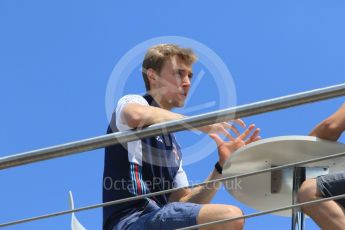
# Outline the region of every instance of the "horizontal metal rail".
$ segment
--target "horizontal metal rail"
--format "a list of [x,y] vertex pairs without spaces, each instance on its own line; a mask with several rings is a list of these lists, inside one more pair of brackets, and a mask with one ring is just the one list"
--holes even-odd
[[34,221],[63,215],[78,212],[109,206],[123,203],[130,202],[142,199],[174,192],[181,189],[194,188],[200,186],[208,185],[213,183],[222,182],[229,180],[234,180],[245,177],[257,175],[257,174],[269,172],[286,168],[308,164],[313,163],[320,161],[327,160],[338,157],[342,157],[345,156],[345,152],[341,152],[343,153],[339,153],[326,156],[298,162],[288,164],[271,168],[264,169],[252,172],[241,174],[234,176],[224,177],[224,178],[212,180],[201,183],[183,187],[170,189],[156,192],[133,197],[126,198],[103,203],[94,205],[86,206],[80,208],[68,210],[39,216],[18,220],[1,224],[0,223],[0,227],[4,227]]
[[340,195],[324,198],[306,202],[274,209],[258,212],[238,217],[225,219],[206,223],[178,229],[176,230],[185,230],[198,229],[204,227],[208,227],[216,224],[220,224],[224,223],[238,220],[242,219],[246,219],[260,216],[264,215],[278,212],[291,209],[304,207],[310,205],[318,204],[324,202],[334,200],[344,199],[345,198],[345,194],[341,194],[343,195]]
[[21,165],[69,155],[85,151],[88,151],[109,146],[114,144],[123,143],[161,134],[161,133],[174,132],[203,126],[232,119],[241,118],[295,106],[304,104],[333,98],[345,95],[345,84],[341,84],[328,87],[304,92],[262,101],[254,103],[198,115],[189,117],[183,119],[156,124],[141,130],[120,132],[63,144],[13,155],[0,158],[0,169],[4,169]]

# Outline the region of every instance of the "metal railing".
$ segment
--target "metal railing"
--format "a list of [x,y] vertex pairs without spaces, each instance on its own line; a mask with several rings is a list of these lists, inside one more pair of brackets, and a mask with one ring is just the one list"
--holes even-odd
[[[53,213],[19,220],[6,223],[0,224],[0,227],[4,227],[19,224],[33,221],[43,219],[59,216],[67,214],[89,210],[123,203],[130,202],[142,199],[174,192],[183,189],[194,188],[198,186],[202,186],[207,185],[214,183],[227,181],[232,180],[237,180],[241,178],[252,176],[263,173],[265,173],[277,170],[281,170],[287,168],[313,163],[320,161],[327,160],[338,157],[342,157],[345,156],[345,152],[341,152],[343,153],[339,153],[317,158],[312,159],[278,166],[272,168],[268,168],[247,173],[222,178],[208,181],[188,186],[159,191],[157,192],[141,195],[135,197],[131,197],[99,204],[87,206],[80,208]],[[294,205],[289,207],[294,208]],[[280,209],[276,212],[281,211]]]
[[179,131],[203,126],[232,119],[241,118],[295,106],[304,104],[333,98],[345,95],[345,84],[341,84],[333,86],[304,92],[276,98],[236,107],[189,117],[182,119],[153,125],[147,128],[141,130],[120,132],[63,144],[13,155],[0,158],[0,169],[4,169],[21,165],[69,155],[85,151],[88,151],[109,146],[114,144],[123,143],[161,134],[162,133]]

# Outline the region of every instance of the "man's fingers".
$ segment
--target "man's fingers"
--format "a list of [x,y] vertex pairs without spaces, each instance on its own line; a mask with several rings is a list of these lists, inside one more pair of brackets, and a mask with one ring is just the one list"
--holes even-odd
[[238,137],[240,134],[240,133],[238,129],[234,126],[226,122],[221,123],[223,124],[223,126],[227,129],[231,129]]
[[261,140],[262,138],[259,136],[260,137],[256,137],[256,138],[252,140],[248,140],[246,141],[246,145],[247,145],[254,142]]
[[249,135],[255,127],[255,125],[253,124],[249,126],[249,128],[244,131],[239,137],[240,139],[245,140]]
[[223,141],[217,134],[213,133],[208,135],[216,142],[217,146],[220,146],[223,142]]
[[259,136],[261,130],[258,128],[254,131],[254,132],[250,138],[250,139],[254,140],[255,138]]
[[255,141],[256,141],[259,136],[261,130],[260,130],[258,127],[247,141],[244,142],[247,144],[249,144]]
[[228,131],[224,129],[223,132],[223,133],[230,141],[234,141],[235,140],[233,136],[232,138],[232,136]]
[[242,128],[246,128],[246,126],[245,122],[241,119],[236,119],[234,120],[233,121],[233,122],[239,124]]
[[232,137],[234,136],[230,136],[232,135],[228,132],[225,132],[224,134],[230,141],[234,141],[236,139]]

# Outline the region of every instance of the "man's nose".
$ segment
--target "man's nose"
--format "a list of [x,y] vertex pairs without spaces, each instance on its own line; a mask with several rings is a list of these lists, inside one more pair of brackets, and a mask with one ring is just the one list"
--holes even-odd
[[188,75],[185,75],[183,78],[182,85],[185,86],[190,86],[191,82],[190,83],[190,79]]

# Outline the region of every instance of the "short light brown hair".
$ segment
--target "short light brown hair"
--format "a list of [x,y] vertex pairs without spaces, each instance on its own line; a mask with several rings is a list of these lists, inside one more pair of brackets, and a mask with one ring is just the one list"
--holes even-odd
[[154,70],[159,73],[167,60],[168,60],[172,57],[176,56],[181,59],[184,63],[188,65],[192,65],[196,61],[197,57],[192,50],[193,49],[179,47],[178,45],[172,44],[159,44],[149,48],[144,58],[142,66],[142,75],[145,83],[146,91],[150,90],[149,82],[146,71],[150,68]]

